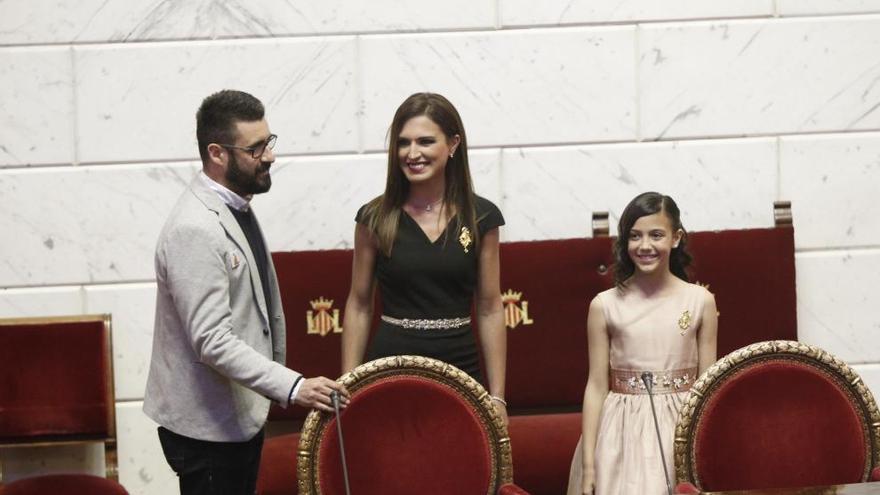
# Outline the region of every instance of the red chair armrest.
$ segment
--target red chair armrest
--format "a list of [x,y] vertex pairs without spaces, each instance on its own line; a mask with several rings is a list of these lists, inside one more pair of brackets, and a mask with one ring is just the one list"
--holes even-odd
[[500,487],[498,491],[498,495],[529,495],[529,493],[521,488],[514,484],[505,484]]
[[880,467],[876,467],[872,469],[870,477],[870,481],[880,481]]
[[701,493],[699,489],[694,485],[688,482],[683,482],[676,485],[674,492],[677,495],[693,495]]

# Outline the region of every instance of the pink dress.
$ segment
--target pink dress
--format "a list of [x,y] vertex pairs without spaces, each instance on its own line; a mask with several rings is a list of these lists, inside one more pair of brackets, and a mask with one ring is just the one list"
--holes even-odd
[[[654,375],[653,393],[666,462],[673,488],[676,482],[673,461],[673,437],[679,409],[698,373],[697,337],[707,290],[699,285],[682,283],[668,295],[646,299],[633,297],[631,293],[613,288],[599,294],[610,340],[610,360],[609,391],[602,408],[595,453],[596,495],[660,495],[666,493],[666,485],[649,398],[640,377],[642,372],[651,371]],[[570,472],[568,494],[581,495],[583,468],[583,447],[580,440],[574,456]]]

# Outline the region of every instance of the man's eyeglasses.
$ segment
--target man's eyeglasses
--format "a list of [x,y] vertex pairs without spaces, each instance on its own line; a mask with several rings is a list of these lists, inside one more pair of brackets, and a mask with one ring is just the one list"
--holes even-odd
[[261,158],[266,149],[273,150],[277,140],[277,135],[271,134],[264,142],[252,147],[245,147],[233,145],[221,144],[219,145],[225,148],[237,149],[250,152],[253,158]]

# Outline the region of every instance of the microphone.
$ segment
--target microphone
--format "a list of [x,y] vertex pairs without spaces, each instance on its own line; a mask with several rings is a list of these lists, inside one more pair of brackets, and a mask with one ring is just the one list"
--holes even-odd
[[669,475],[662,444],[662,438],[660,433],[658,420],[655,409],[652,392],[653,382],[653,373],[646,371],[641,374],[641,378],[646,388],[649,398],[653,419],[655,426],[660,454],[663,467],[668,495],[673,495],[672,487],[670,482]]
[[330,397],[333,403],[336,418],[336,422],[340,451],[341,461],[343,472],[345,491],[345,495],[349,495],[351,494],[345,453],[341,423],[339,399],[339,395],[337,391],[331,391]]

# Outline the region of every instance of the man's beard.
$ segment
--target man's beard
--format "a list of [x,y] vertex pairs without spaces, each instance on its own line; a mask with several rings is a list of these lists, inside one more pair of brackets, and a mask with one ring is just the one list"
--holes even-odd
[[271,176],[268,172],[272,162],[261,162],[260,166],[255,169],[253,174],[249,174],[239,166],[237,159],[233,154],[230,154],[230,159],[225,178],[231,189],[241,196],[248,196],[267,192],[271,187]]

